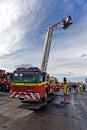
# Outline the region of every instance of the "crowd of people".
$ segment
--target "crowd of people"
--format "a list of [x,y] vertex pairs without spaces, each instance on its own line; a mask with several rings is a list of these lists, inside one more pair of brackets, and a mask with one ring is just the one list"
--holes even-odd
[[67,89],[69,92],[74,91],[76,93],[78,93],[78,91],[82,93],[83,91],[84,93],[86,89],[86,85],[82,82],[68,82],[67,84],[67,81],[65,77],[64,77],[63,81],[63,85],[64,97],[64,102],[66,102],[67,98]]
[[77,92],[79,91],[82,92],[84,91],[85,92],[86,85],[82,82],[78,82],[80,83],[69,83],[67,86],[67,87],[69,90],[69,91],[73,90]]

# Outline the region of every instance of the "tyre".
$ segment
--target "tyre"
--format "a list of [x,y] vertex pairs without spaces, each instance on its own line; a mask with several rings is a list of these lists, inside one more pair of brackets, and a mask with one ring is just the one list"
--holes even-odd
[[46,90],[44,97],[40,100],[42,100],[42,102],[46,102],[48,97],[48,91]]

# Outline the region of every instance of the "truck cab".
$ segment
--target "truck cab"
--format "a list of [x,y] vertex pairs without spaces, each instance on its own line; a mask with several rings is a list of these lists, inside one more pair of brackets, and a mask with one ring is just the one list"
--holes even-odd
[[21,100],[27,99],[30,100],[40,100],[44,98],[48,92],[49,91],[48,78],[49,76],[45,73],[47,72],[43,72],[37,67],[30,67],[28,68],[17,68],[13,73],[11,86],[10,93],[10,97],[22,99]]

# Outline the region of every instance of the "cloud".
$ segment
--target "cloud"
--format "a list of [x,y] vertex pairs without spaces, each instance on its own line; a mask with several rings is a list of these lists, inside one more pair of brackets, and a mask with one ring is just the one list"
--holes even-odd
[[[82,75],[87,76],[86,65],[87,67],[87,60],[86,56],[87,52],[87,38],[86,33],[87,35],[87,30],[85,26],[87,22],[87,19],[85,15],[77,25],[77,23],[73,23],[72,27],[68,28],[69,29],[62,32],[60,30],[59,32],[57,31],[58,34],[56,35],[55,39],[52,40],[52,44],[51,48],[49,61],[48,66],[48,72],[52,73],[59,74],[63,75],[66,74],[68,75],[68,71],[69,72],[73,73],[73,76],[78,75],[79,75],[80,72],[80,76]],[[61,37],[57,36],[60,32],[61,33]],[[84,58],[81,58],[81,56],[84,56]],[[86,55],[83,55],[84,54]],[[72,74],[71,75],[72,77]]]
[[63,30],[58,27],[53,33],[52,41],[49,60],[48,65],[48,73],[56,74],[69,75],[79,75],[79,73],[86,75],[87,72],[83,69],[85,68],[86,70],[87,61],[86,56],[82,55],[87,53],[87,35],[86,37],[87,32],[86,25],[87,21],[86,6],[85,1],[79,1],[79,2],[75,0],[73,1],[70,0],[58,1],[57,2],[52,0],[49,2],[46,0],[34,0],[30,1],[26,0],[23,1],[19,0],[1,0],[0,3],[0,66],[7,69],[12,70],[15,68],[15,65],[28,64],[32,64],[39,67],[42,59],[42,56],[46,30],[47,26],[53,25],[54,22],[58,19],[64,18],[68,15],[72,14],[73,22],[73,23],[67,30]]
[[[42,22],[45,17],[44,15],[43,17],[44,11],[42,10],[40,14],[41,6],[41,1],[39,0],[34,0],[30,1],[24,0],[25,1],[17,0],[11,0],[13,1],[7,0],[8,1],[2,0],[4,1],[0,1],[0,53],[1,65],[5,67],[5,68],[9,68],[9,63],[12,69],[12,65],[21,63],[24,61],[19,61],[21,55],[23,59],[24,59],[29,52],[29,48],[31,52],[31,49],[35,47],[34,46],[32,39],[34,39],[33,36],[31,40],[27,39],[26,41],[26,35],[29,35],[30,38],[34,32],[34,31],[38,30],[38,28]],[[25,49],[25,57],[23,52]],[[4,59],[1,58],[5,57],[4,58]],[[10,63],[7,62],[10,61]],[[40,16],[40,21],[39,19]],[[4,65],[2,64],[5,63]]]
[[[30,36],[31,35],[33,31],[37,29],[41,22],[41,18],[40,21],[37,17],[37,13],[38,14],[40,15],[39,11],[40,7],[39,7],[41,2],[38,0],[38,4],[37,1],[33,0],[32,1],[32,2],[24,0],[25,1],[22,1],[18,0],[20,1],[15,0],[11,1],[9,0],[5,1],[5,0],[1,2],[0,3],[0,56],[9,54],[18,50],[21,48],[22,48],[23,41],[24,37],[27,33],[28,31],[28,35],[30,32]],[[37,23],[39,24],[36,24]]]
[[82,54],[81,57],[86,57],[87,55],[86,54]]

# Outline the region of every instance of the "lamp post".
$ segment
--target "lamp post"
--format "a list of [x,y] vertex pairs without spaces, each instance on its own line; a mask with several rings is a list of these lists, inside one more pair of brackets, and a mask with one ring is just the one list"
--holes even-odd
[[46,72],[47,68],[49,55],[51,44],[52,37],[53,31],[54,30],[56,29],[59,24],[62,24],[61,28],[62,27],[64,29],[66,29],[73,23],[72,20],[71,16],[66,17],[68,18],[63,19],[60,21],[47,28],[47,31],[44,45],[43,58],[42,57],[41,70],[45,72]]

